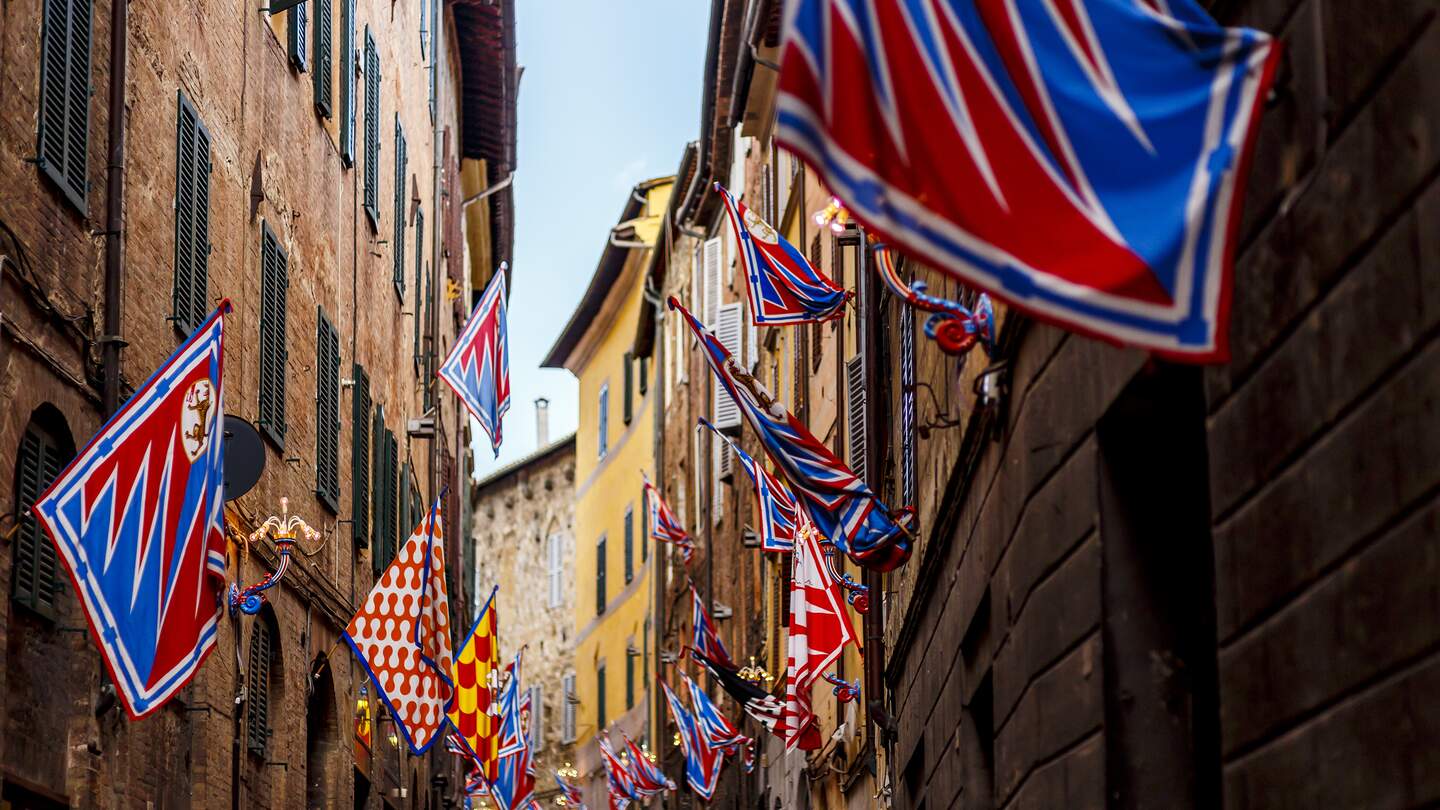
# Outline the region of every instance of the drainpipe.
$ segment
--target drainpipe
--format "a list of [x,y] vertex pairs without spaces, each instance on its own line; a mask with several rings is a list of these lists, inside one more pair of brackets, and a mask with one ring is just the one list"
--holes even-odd
[[107,417],[118,409],[120,398],[120,351],[124,344],[121,335],[121,288],[124,259],[123,222],[123,197],[124,187],[126,60],[128,21],[128,0],[111,0],[110,79],[108,110],[108,135],[109,143],[107,167],[103,333],[100,337],[102,376],[102,406]]

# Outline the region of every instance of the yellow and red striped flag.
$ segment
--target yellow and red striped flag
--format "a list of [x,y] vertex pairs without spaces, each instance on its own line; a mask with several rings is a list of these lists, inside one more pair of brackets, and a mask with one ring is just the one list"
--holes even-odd
[[456,699],[448,717],[460,740],[482,767],[487,780],[493,781],[497,775],[499,729],[498,700],[501,675],[499,663],[498,626],[494,599],[498,586],[491,595],[454,658],[452,679],[456,690]]

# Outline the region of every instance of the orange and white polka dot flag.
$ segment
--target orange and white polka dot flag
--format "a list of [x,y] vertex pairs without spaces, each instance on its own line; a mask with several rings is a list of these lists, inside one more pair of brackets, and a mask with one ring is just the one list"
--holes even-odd
[[381,701],[388,706],[412,753],[423,753],[440,737],[455,691],[450,678],[452,657],[445,576],[443,535],[438,500],[379,579],[343,635],[376,686]]

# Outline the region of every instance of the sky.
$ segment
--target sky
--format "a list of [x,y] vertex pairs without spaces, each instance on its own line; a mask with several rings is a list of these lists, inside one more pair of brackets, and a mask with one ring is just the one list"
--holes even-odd
[[635,182],[676,172],[686,143],[698,137],[709,3],[699,0],[530,0],[517,3],[517,61],[524,68],[518,98],[517,169],[514,184],[516,230],[511,294],[508,310],[511,404],[503,423],[503,443],[497,460],[478,424],[471,424],[477,478],[537,450],[534,399],[544,397],[550,401],[550,436],[553,440],[574,431],[578,420],[576,381],[568,371],[538,368],[578,303]]

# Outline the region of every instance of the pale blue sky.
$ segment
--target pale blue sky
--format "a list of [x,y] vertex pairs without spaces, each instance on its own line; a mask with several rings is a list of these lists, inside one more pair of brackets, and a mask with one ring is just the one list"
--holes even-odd
[[474,425],[476,474],[480,476],[536,450],[534,398],[549,398],[551,440],[574,430],[577,422],[576,383],[569,371],[542,370],[538,366],[579,301],[632,186],[642,179],[674,173],[686,143],[698,137],[701,83],[709,12],[708,0],[520,0],[517,4],[517,59],[524,69],[518,100],[518,168],[514,183],[516,224],[513,284],[509,307],[511,408],[504,420],[504,441],[497,461],[483,433]]

